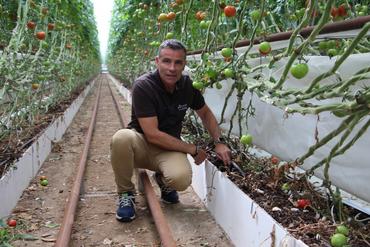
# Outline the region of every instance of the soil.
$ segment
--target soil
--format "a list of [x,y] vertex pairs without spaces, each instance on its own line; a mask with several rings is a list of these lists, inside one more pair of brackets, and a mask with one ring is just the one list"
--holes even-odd
[[[137,218],[131,223],[119,223],[115,218],[117,196],[113,173],[110,163],[110,155],[109,146],[111,136],[121,128],[108,86],[109,81],[107,75],[101,75],[97,81],[103,83],[95,130],[92,139],[79,202],[72,231],[70,246],[160,246],[160,240],[143,194],[137,191],[136,200],[136,208]],[[18,240],[10,243],[14,246],[54,246],[58,231],[63,218],[65,204],[71,190],[88,128],[97,93],[97,82],[86,99],[64,136],[62,141],[54,144],[52,152],[39,171],[39,175],[35,177],[23,194],[11,216],[19,221],[17,228],[11,231],[24,234],[30,234],[36,238],[35,240]],[[180,193],[180,203],[175,205],[167,205],[160,203],[178,246],[218,246],[222,247],[233,246],[225,234],[209,214],[200,200],[190,187],[185,191]],[[125,118],[129,120],[130,112],[130,105],[120,95],[120,104],[126,114]],[[49,182],[48,186],[41,186],[39,176],[46,176]],[[158,196],[160,192],[154,181],[151,181]]]

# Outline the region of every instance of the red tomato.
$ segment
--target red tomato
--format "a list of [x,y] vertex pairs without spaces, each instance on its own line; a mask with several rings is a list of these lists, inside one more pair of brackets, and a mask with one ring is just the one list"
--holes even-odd
[[335,18],[338,16],[338,9],[336,7],[332,7],[331,12],[330,12],[332,17]]
[[198,11],[195,16],[198,21],[202,21],[206,16],[206,13],[202,11]]
[[36,23],[32,21],[28,21],[27,23],[27,27],[32,30],[35,29],[36,25]]
[[231,5],[229,5],[224,8],[224,13],[226,17],[234,17],[236,14],[236,8],[233,6]]
[[11,218],[8,222],[8,226],[11,227],[15,227],[17,224],[16,220],[12,219]]
[[38,32],[36,34],[37,39],[42,40],[44,40],[46,36],[46,33],[42,31]]
[[343,17],[347,16],[347,12],[345,4],[341,4],[338,8],[338,15]]
[[271,158],[272,165],[273,163],[274,165],[279,163],[279,159],[277,157],[273,156]]
[[170,20],[174,20],[176,16],[177,15],[173,12],[169,12],[167,15],[167,19]]
[[48,23],[48,26],[47,27],[49,31],[54,30],[55,26],[55,24],[53,23]]
[[306,207],[311,205],[311,203],[309,199],[298,199],[297,202],[297,207],[303,209],[307,208]]

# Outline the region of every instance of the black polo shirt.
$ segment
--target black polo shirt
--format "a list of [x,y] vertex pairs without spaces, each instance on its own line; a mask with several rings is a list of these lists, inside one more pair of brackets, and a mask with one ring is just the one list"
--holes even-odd
[[205,104],[202,94],[192,86],[192,81],[187,75],[183,75],[180,80],[176,82],[176,87],[173,93],[167,92],[160,78],[158,70],[147,73],[139,77],[134,83],[132,91],[132,112],[131,121],[127,127],[135,129],[139,132],[143,133],[137,118],[150,117],[157,116],[158,120],[158,129],[174,137],[179,138],[181,133],[183,119],[188,108],[196,110],[202,108]]

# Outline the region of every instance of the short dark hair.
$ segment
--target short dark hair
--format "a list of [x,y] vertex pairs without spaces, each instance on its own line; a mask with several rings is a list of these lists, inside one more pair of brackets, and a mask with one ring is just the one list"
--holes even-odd
[[171,39],[163,41],[161,45],[159,46],[158,51],[158,56],[159,56],[162,49],[169,48],[175,50],[183,50],[186,56],[187,51],[185,46],[179,41],[175,39]]

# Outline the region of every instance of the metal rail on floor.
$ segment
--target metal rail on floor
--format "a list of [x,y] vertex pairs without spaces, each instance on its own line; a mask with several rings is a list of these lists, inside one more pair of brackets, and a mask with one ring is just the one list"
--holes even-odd
[[69,243],[77,206],[80,195],[80,190],[85,169],[87,160],[88,153],[95,125],[98,106],[99,105],[100,97],[102,83],[100,80],[97,99],[95,103],[88,131],[85,138],[85,144],[81,155],[75,180],[65,208],[63,220],[56,242],[56,247],[65,247],[69,246]]

